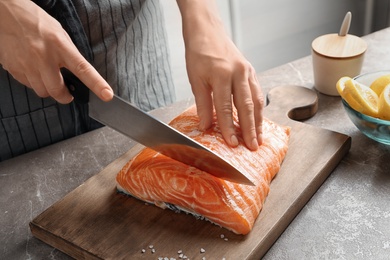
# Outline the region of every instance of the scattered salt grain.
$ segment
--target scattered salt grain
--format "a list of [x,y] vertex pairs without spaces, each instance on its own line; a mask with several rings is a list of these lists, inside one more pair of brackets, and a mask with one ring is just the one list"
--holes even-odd
[[151,251],[151,253],[155,254],[153,253],[155,253],[155,249],[153,248]]
[[153,245],[149,245],[149,247],[151,250],[154,246]]
[[200,253],[205,253],[207,251],[203,248],[201,248],[200,251]]
[[228,238],[224,238],[224,241],[228,241]]
[[220,237],[222,239],[225,237],[224,234],[221,234]]
[[146,251],[147,250],[143,249],[142,248],[141,253],[145,253]]

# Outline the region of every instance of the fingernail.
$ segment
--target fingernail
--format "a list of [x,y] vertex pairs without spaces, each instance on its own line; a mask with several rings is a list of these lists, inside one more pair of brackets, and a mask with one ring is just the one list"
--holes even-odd
[[69,99],[67,103],[67,104],[71,103],[74,99],[74,97],[72,96],[70,97],[69,98]]
[[251,145],[251,149],[253,150],[257,150],[258,148],[258,142],[257,138],[254,138],[252,141]]
[[261,145],[263,141],[263,135],[261,134],[259,134],[257,139],[258,145]]
[[232,135],[230,140],[231,142],[231,144],[233,147],[238,146],[239,143],[237,138],[236,135]]
[[111,90],[107,88],[106,88],[101,91],[101,95],[104,101],[108,101],[112,99],[113,95],[113,94],[112,90]]
[[205,125],[206,125],[204,121],[200,121],[199,125],[199,129],[202,131],[205,131],[206,129]]

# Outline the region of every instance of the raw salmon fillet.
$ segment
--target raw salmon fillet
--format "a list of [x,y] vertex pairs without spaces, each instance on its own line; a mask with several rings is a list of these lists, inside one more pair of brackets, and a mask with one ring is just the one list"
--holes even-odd
[[[224,141],[217,124],[206,131],[198,131],[199,122],[194,105],[171,121],[170,125],[190,137],[201,143],[227,160],[236,167],[255,183],[255,186],[234,183],[220,179],[200,170],[165,156],[149,148],[143,150],[126,164],[116,177],[118,190],[142,200],[156,205],[162,208],[178,209],[204,218],[238,234],[246,234],[250,232],[262,208],[269,190],[270,183],[279,170],[288,148],[288,143],[290,132],[290,127],[280,126],[266,118],[263,122],[263,143],[256,152],[248,150],[239,135],[240,145],[234,148],[228,146]],[[238,116],[234,114],[235,122],[239,133]]]

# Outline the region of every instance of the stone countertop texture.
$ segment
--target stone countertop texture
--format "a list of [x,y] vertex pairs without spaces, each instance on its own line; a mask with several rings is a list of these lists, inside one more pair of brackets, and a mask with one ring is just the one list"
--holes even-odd
[[[347,117],[339,98],[319,94],[319,109],[316,116],[304,122],[352,136],[352,145],[350,151],[267,253],[263,259],[390,259],[390,146],[379,144],[362,135]],[[4,162],[0,163],[0,259],[71,259],[68,256],[38,240],[32,236],[29,227],[29,222],[39,214],[131,148],[134,144],[131,140],[109,128],[105,127],[94,131]],[[309,56],[261,73],[259,79],[265,94],[272,88],[281,85],[299,85],[313,89],[313,79],[311,57]],[[362,73],[378,70],[390,69],[390,27],[364,37],[368,44],[368,48],[363,66]],[[183,101],[183,106],[192,101]]]

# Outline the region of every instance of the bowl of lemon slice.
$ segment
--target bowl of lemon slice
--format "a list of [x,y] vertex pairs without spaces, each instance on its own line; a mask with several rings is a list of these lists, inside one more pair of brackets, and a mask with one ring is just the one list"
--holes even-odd
[[354,78],[346,77],[340,78],[336,85],[337,90],[342,98],[342,103],[350,119],[359,130],[368,137],[378,142],[385,144],[390,145],[390,71],[377,71],[360,75]]

